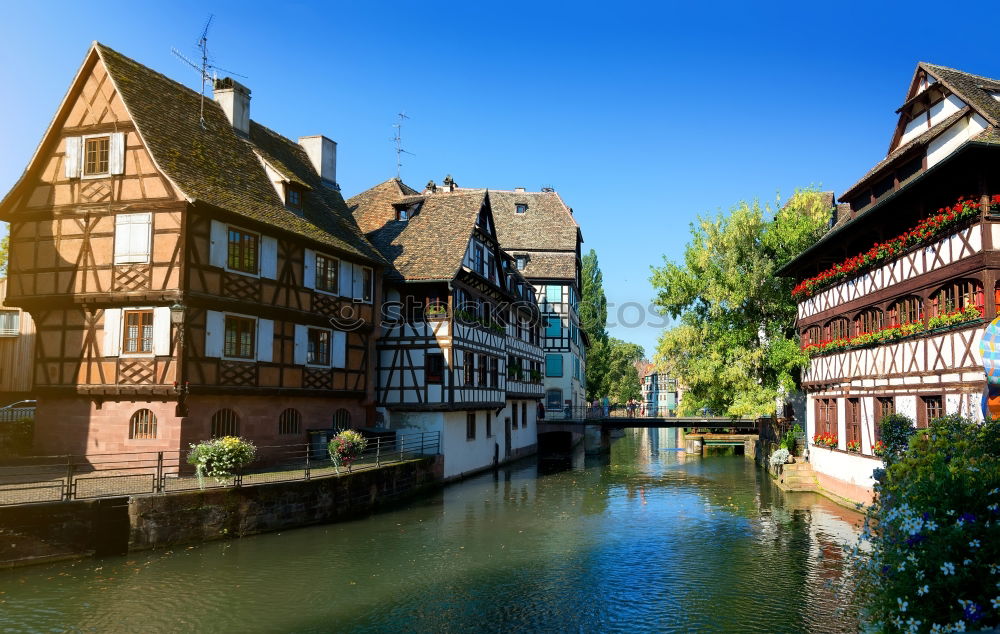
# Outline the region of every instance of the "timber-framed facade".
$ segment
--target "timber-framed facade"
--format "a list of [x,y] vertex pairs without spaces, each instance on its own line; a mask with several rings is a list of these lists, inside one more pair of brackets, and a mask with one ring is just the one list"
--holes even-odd
[[[985,324],[997,316],[1000,272],[1000,176],[992,167],[1000,154],[1000,82],[921,62],[913,77],[886,157],[841,197],[828,233],[780,271],[798,280],[798,327],[802,344],[813,356],[801,379],[807,395],[806,418],[811,439],[818,435],[836,438],[833,450],[814,443],[809,454],[823,485],[854,499],[864,498],[871,487],[881,418],[892,412],[906,413],[921,427],[937,416],[956,413],[980,419],[985,378],[979,346]],[[836,265],[854,270],[830,282],[823,280]]]
[[185,449],[189,443],[230,432],[266,445],[305,443],[307,429],[333,427],[333,416],[361,427],[374,421],[374,344],[378,329],[383,258],[360,233],[335,184],[335,144],[322,136],[291,141],[249,119],[249,90],[228,78],[215,83],[215,100],[204,103],[204,121],[200,121],[201,95],[98,43],[94,43],[24,175],[0,204],[0,217],[11,224],[8,304],[28,310],[37,325],[33,385],[38,398],[36,452],[78,454]]

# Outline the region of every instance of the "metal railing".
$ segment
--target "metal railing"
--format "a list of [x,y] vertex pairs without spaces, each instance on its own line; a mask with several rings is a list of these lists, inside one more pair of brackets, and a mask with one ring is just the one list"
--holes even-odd
[[632,408],[618,405],[606,408],[599,406],[566,407],[558,409],[545,409],[543,422],[592,422],[596,424],[603,422],[612,423],[628,421],[661,421],[672,426],[698,428],[756,430],[759,422],[755,419],[743,419],[727,417],[705,416],[688,417],[649,412],[641,407]]
[[26,408],[22,408],[4,409],[0,410],[0,422],[14,422],[24,420],[34,420],[36,407],[28,407]]
[[220,482],[210,477],[198,478],[192,465],[187,464],[188,450],[158,451],[77,456],[43,456],[24,459],[20,465],[0,466],[0,506],[30,503],[133,495],[156,494],[205,488],[226,488],[333,477],[440,453],[440,432],[416,432],[370,438],[365,450],[350,467],[334,465],[328,455],[318,452],[315,444],[305,443],[257,447],[257,462],[267,466],[247,469],[228,481]]

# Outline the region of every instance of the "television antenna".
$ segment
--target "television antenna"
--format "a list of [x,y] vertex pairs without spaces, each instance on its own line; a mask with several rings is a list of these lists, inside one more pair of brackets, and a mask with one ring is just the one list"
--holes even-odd
[[171,53],[198,72],[201,78],[201,102],[199,120],[201,127],[205,129],[204,109],[205,105],[205,84],[210,81],[214,83],[218,75],[218,71],[231,75],[246,78],[246,76],[217,66],[211,63],[207,45],[208,35],[214,16],[210,14],[204,26],[197,43],[197,47],[201,54],[201,63],[199,64],[191,60],[175,48],[171,48]]
[[401,169],[402,164],[401,159],[402,154],[407,154],[412,156],[416,156],[414,154],[403,149],[401,142],[401,129],[404,120],[410,118],[404,113],[397,113],[398,123],[394,124],[395,133],[392,140],[395,144],[396,162],[396,176],[397,180],[400,179]]

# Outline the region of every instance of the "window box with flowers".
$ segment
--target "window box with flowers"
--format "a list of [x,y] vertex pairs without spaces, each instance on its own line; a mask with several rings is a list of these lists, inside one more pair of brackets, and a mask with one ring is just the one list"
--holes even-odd
[[838,437],[831,433],[818,433],[814,435],[813,442],[814,446],[824,447],[834,449],[838,447]]
[[923,246],[935,241],[954,230],[963,223],[979,217],[982,212],[997,213],[1000,209],[1000,195],[994,195],[986,205],[975,201],[961,198],[952,206],[939,209],[935,214],[922,220],[912,229],[886,242],[874,244],[868,251],[855,255],[812,277],[804,280],[792,289],[793,300],[801,301],[837,284],[857,276],[871,269],[896,259],[912,249]]
[[850,453],[861,453],[861,444],[859,440],[853,440],[846,443],[846,450]]

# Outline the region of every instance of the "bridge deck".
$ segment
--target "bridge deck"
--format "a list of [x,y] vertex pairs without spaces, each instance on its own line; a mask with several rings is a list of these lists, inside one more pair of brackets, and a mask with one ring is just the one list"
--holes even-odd
[[537,424],[568,425],[596,425],[615,428],[692,428],[758,430],[758,421],[754,419],[737,419],[722,417],[660,417],[618,416],[613,413],[607,416],[588,413],[586,415],[563,417],[546,415],[545,419],[539,420]]

